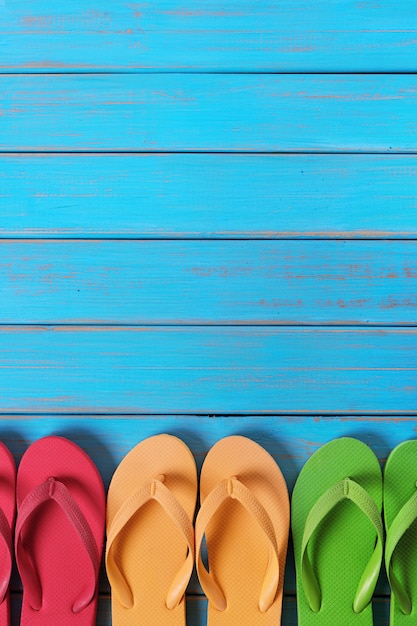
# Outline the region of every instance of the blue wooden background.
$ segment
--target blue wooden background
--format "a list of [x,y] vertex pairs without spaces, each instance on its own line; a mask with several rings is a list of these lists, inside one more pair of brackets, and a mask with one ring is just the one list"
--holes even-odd
[[[142,438],[165,431],[184,438],[199,464],[219,437],[239,433],[252,437],[272,453],[291,487],[307,458],[326,441],[342,435],[356,436],[370,445],[382,462],[397,443],[417,436],[417,2],[353,0],[156,0],[148,2],[0,0],[0,436],[18,460],[31,441],[48,434],[61,434],[76,440],[95,460],[107,485],[121,458]],[[290,553],[286,575],[283,625],[296,625],[295,576]],[[188,592],[188,624],[205,625],[205,601],[194,576]],[[389,624],[389,589],[383,574],[375,598],[375,625]],[[97,624],[111,626],[109,590],[103,571]],[[13,577],[13,625],[19,624],[20,582]]]

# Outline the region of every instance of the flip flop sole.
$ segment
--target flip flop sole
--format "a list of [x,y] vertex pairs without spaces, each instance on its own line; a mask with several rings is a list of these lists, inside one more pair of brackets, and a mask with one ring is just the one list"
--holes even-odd
[[[148,626],[152,624],[160,626],[185,626],[185,598],[174,608],[167,608],[166,601],[169,590],[187,555],[187,543],[178,528],[158,502],[150,500],[130,520],[115,541],[114,558],[130,588],[134,599],[133,607],[127,608],[119,601],[117,588],[112,587],[112,622],[114,626]],[[126,455],[114,473],[108,492],[107,519],[107,529],[111,527],[116,515],[128,498],[149,481],[163,477],[163,483],[175,497],[191,521],[195,510],[197,491],[197,476],[194,458],[186,445],[179,438],[165,434],[151,437],[141,442]]]
[[[390,454],[385,465],[384,474],[384,512],[387,535],[387,546],[391,526],[393,521],[404,505],[416,494],[417,478],[417,440],[403,442],[394,449]],[[412,611],[410,615],[403,614],[393,593],[391,596],[391,613],[390,622],[391,626],[399,626],[409,624],[417,624],[417,521],[414,521],[405,532],[395,548],[392,559],[393,570],[400,584],[406,591],[412,603]]]
[[[86,575],[91,583],[92,568],[90,559],[82,542],[60,506],[51,500],[39,505],[22,530],[22,540],[24,547],[35,567],[42,593],[42,604],[39,610],[33,609],[24,584],[21,620],[21,626],[94,626],[96,615],[98,589],[91,603],[79,613],[73,612],[74,602],[84,591],[86,584]],[[94,538],[99,559],[102,552],[104,540],[105,506],[105,495],[102,480],[96,467],[87,454],[73,442],[61,437],[50,436],[39,440],[30,446],[23,456],[18,470],[16,491],[19,522],[19,510],[28,495],[51,478],[63,483],[88,523]],[[23,583],[27,572],[21,571]]]
[[214,515],[206,530],[206,540],[209,568],[226,599],[227,607],[223,612],[208,603],[208,626],[235,626],[239,624],[250,624],[254,626],[277,626],[281,621],[283,584],[289,529],[289,501],[286,483],[276,462],[260,445],[245,437],[231,436],[218,441],[207,454],[202,468],[200,482],[200,497],[202,505],[212,490],[224,480],[235,477],[250,490],[266,511],[272,524],[278,548],[280,577],[277,592],[272,606],[265,612],[260,612],[259,601],[263,581],[268,564],[269,552],[268,542],[258,524],[238,501],[232,499],[226,500]]
[[301,578],[301,554],[303,533],[309,513],[319,498],[330,488],[347,478],[359,484],[372,498],[381,512],[382,505],[382,481],[380,465],[372,450],[362,442],[352,438],[340,438],[326,444],[312,455],[301,471],[295,485],[292,497],[292,527],[297,579],[298,626],[372,626],[372,608],[371,604],[358,614],[353,611],[353,603],[361,577],[375,548],[375,528],[353,502],[345,500],[336,505],[321,523],[309,542],[309,554],[321,592],[322,604],[318,613],[312,611],[307,601]]

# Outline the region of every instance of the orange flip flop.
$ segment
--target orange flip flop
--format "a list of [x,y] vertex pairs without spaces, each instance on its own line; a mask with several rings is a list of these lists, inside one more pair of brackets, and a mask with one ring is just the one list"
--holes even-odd
[[[283,584],[289,529],[289,499],[286,484],[281,472],[274,460],[263,448],[253,441],[241,436],[231,436],[218,441],[209,452],[202,467],[200,482],[201,508],[197,517],[195,530],[196,538],[197,569],[201,585],[208,599],[208,626],[235,626],[239,624],[250,624],[254,626],[277,626],[281,619]],[[201,549],[204,535],[206,539],[209,572],[204,565],[201,554]]]
[[194,559],[194,532],[192,522],[196,503],[197,479],[195,461],[188,447],[178,438],[164,434],[148,438],[140,443],[127,454],[114,473],[108,492],[106,567],[112,594],[112,626],[136,626],[140,625],[185,626],[185,592],[193,569]]

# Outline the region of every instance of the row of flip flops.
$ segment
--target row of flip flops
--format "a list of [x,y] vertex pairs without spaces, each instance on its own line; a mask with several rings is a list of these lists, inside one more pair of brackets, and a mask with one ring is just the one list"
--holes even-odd
[[[112,623],[116,626],[147,625],[185,626],[185,592],[196,561],[199,580],[208,600],[208,626],[235,626],[240,623],[255,626],[276,626],[281,623],[283,582],[290,522],[290,506],[286,484],[277,463],[261,446],[246,437],[234,436],[221,439],[211,448],[203,464],[199,482],[199,509],[194,523],[198,486],[196,464],[190,451],[180,439],[166,434],[147,438],[130,451],[116,469],[108,490],[106,564],[112,597]],[[297,479],[292,498],[292,526],[297,578],[298,624],[302,625],[372,626],[372,598],[385,551],[385,562],[392,591],[391,624],[416,623],[417,571],[413,525],[417,518],[416,462],[417,441],[404,442],[391,453],[385,466],[383,481],[379,462],[368,446],[352,437],[333,440],[312,455]],[[106,501],[102,480],[90,457],[74,443],[61,437],[45,437],[31,445],[22,457],[17,473],[11,453],[0,443],[0,626],[9,624],[9,585],[13,554],[12,533],[14,528],[14,551],[23,586],[21,624],[28,626],[94,626],[96,615],[99,571],[104,544]],[[386,539],[381,515],[384,502]],[[207,568],[201,553],[206,551],[209,564]]]

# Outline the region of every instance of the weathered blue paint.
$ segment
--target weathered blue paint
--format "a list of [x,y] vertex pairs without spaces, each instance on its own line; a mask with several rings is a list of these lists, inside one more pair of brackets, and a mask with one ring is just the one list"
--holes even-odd
[[119,74],[71,75],[28,75],[0,75],[0,151],[132,151],[149,152],[172,151],[293,152],[377,152],[388,153],[417,151],[417,75],[303,75],[279,76],[275,75],[167,74],[123,75]]
[[417,329],[341,327],[323,327],[319,328],[247,326],[215,327],[193,326],[130,327],[70,326],[0,326],[0,366],[2,375],[1,412],[124,413],[286,413],[403,413],[416,414]]
[[139,442],[148,437],[165,432],[180,437],[190,448],[199,470],[208,451],[220,438],[238,434],[250,437],[265,448],[279,464],[291,493],[298,474],[305,463],[316,450],[333,438],[347,436],[356,437],[371,447],[383,467],[391,450],[403,440],[416,438],[417,416],[385,415],[325,415],[317,413],[310,415],[263,415],[254,413],[245,415],[199,415],[145,414],[126,416],[118,414],[84,416],[75,414],[65,415],[49,412],[37,416],[5,414],[0,416],[0,426],[1,440],[11,449],[17,464],[29,445],[38,438],[51,434],[70,437],[89,454],[99,469],[106,487],[114,471],[125,455]]
[[188,241],[113,241],[7,240],[0,243],[0,323],[47,324],[65,323],[100,324],[339,324],[417,324],[417,242],[377,241]]
[[[18,460],[28,445],[42,435],[59,434],[72,438],[93,457],[106,484],[123,456],[141,439],[160,432],[176,433],[190,446],[199,468],[208,449],[222,436],[240,433],[259,441],[278,461],[291,490],[304,461],[322,444],[337,436],[355,436],[369,444],[383,464],[390,450],[402,440],[416,437],[417,427],[417,264],[417,78],[417,3],[407,0],[399,8],[393,0],[367,1],[236,0],[128,2],[0,0],[0,435]],[[206,625],[206,604],[194,575],[188,593],[188,625]],[[296,626],[294,566],[290,555],[286,575],[283,626]],[[374,622],[380,626],[389,624],[388,584],[383,574],[378,586]],[[111,626],[109,588],[102,571],[98,625]],[[14,575],[12,626],[19,624],[20,581]]]
[[396,155],[231,155],[223,154],[93,155],[84,153],[80,155],[3,155],[0,169],[0,237],[154,238],[247,238],[251,239],[286,238],[417,238],[417,157]]
[[30,0],[4,0],[0,12],[1,50],[0,67],[5,71],[17,70],[34,71],[150,70],[267,71],[307,72],[328,71],[416,71],[416,35],[417,9],[414,0],[403,0],[400,11],[395,0],[382,0],[376,2],[349,0],[281,0],[274,2],[270,0],[210,0],[203,3],[190,0],[155,0],[151,2],[124,2],[74,0],[69,4],[45,0],[35,3]]

